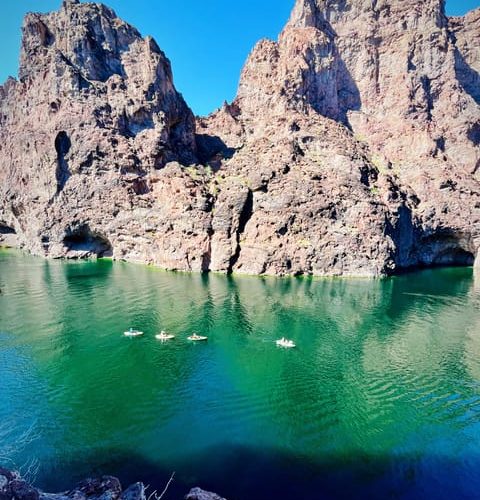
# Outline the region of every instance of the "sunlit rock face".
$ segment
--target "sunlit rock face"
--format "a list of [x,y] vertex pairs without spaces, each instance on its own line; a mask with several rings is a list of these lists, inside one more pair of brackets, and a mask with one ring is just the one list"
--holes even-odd
[[[300,167],[302,175],[310,168],[321,169],[325,200],[338,207],[346,203],[351,210],[361,186],[349,186],[344,193],[335,192],[340,184],[334,153],[352,151],[356,159],[345,160],[358,172],[372,171],[362,178],[368,188],[358,198],[376,206],[365,213],[358,212],[350,218],[340,208],[333,219],[322,221],[318,214],[305,222],[318,237],[316,250],[329,243],[339,250],[328,264],[315,272],[335,268],[333,261],[345,266],[350,256],[354,255],[353,272],[360,272],[367,267],[361,263],[365,235],[369,248],[381,251],[375,258],[382,271],[420,265],[472,264],[480,243],[480,200],[479,196],[480,120],[478,74],[480,59],[480,9],[460,18],[447,18],[442,1],[298,0],[287,25],[276,42],[262,41],[254,49],[243,71],[237,100],[199,124],[224,138],[228,146],[242,148],[227,165],[244,171],[252,162],[244,157],[246,149],[265,150],[265,165],[276,165],[282,146],[282,132],[290,126],[295,130],[284,135],[292,148],[298,137],[302,154],[288,164]],[[338,223],[343,228],[358,227],[358,220],[362,225],[360,243],[343,235],[341,240],[321,233],[316,224],[331,230]],[[321,194],[317,193],[306,198],[320,204]],[[308,180],[301,181],[303,192],[308,191]],[[291,183],[285,179],[281,191],[287,190]],[[262,163],[261,155],[253,168],[257,171]],[[356,175],[351,172],[348,176],[351,185]],[[256,234],[251,241],[252,246],[259,242]],[[381,235],[376,232],[375,221],[381,229]],[[302,199],[298,191],[293,199]],[[285,237],[280,241],[285,250]],[[322,123],[323,130],[314,129]]]
[[448,18],[440,0],[297,0],[289,21],[276,42],[262,39],[254,48],[243,69],[236,99],[209,117],[196,119],[174,86],[169,61],[151,38],[144,38],[106,6],[68,0],[59,11],[47,15],[29,14],[24,23],[19,81],[10,79],[0,89],[0,226],[5,228],[0,238],[45,256],[78,258],[100,256],[150,263],[169,269],[260,274],[381,275],[414,265],[472,265],[480,245],[480,112],[479,108],[480,10],[459,18]]
[[[172,205],[192,204],[195,188],[184,174],[171,176],[177,161],[187,164],[196,162],[195,125],[194,116],[174,86],[170,64],[153,39],[141,37],[137,30],[119,19],[112,10],[102,5],[65,1],[59,11],[47,15],[29,14],[24,20],[19,77],[19,82],[11,79],[0,89],[1,198],[0,221],[15,230],[21,243],[32,252],[55,257],[85,257],[103,255],[142,261],[158,261],[159,265],[174,266],[176,258],[165,251],[163,236],[170,231],[181,233],[192,225],[190,215],[184,220]],[[203,245],[197,240],[195,252],[201,254]],[[188,253],[188,244],[183,243],[183,254]],[[180,256],[180,266],[184,265],[185,256]],[[201,224],[201,214],[195,218]]]

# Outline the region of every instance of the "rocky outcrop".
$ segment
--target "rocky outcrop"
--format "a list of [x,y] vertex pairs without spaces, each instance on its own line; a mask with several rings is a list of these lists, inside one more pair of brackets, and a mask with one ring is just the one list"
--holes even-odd
[[199,488],[193,488],[185,498],[185,500],[225,500],[225,499],[214,493],[210,492],[208,492]]
[[195,119],[174,86],[169,62],[153,40],[140,35],[105,6],[66,0],[59,11],[48,15],[30,14],[25,18],[19,81],[9,79],[0,90],[0,242],[20,246],[43,256],[77,258],[103,256],[154,264],[169,269],[259,274],[382,275],[413,266],[472,264],[480,249],[480,115],[478,90],[480,62],[480,10],[459,18],[447,18],[442,0],[342,0],[297,0],[290,20],[277,41],[262,40],[253,50],[243,70],[236,100],[206,118]]
[[[100,4],[85,4],[69,0],[64,2],[61,11],[46,15],[29,14],[24,21],[19,81],[9,80],[0,90],[1,195],[0,224],[16,232],[21,244],[33,252],[53,256],[78,257],[113,254],[119,258],[148,260],[153,239],[142,245],[141,238],[147,238],[149,218],[144,216],[154,202],[149,195],[160,169],[173,161],[196,162],[195,127],[193,115],[173,85],[170,63],[151,38],[143,39],[135,29],[117,18],[113,11]],[[190,189],[180,177],[177,181],[186,196]],[[138,245],[130,245],[136,237]]]
[[[296,149],[300,154],[282,160],[289,166],[287,175],[276,179],[283,194],[291,193],[291,200],[271,213],[259,207],[245,231],[244,255],[252,271],[282,272],[281,256],[289,256],[293,272],[303,271],[319,274],[380,274],[417,265],[472,264],[480,244],[479,142],[475,136],[480,120],[477,79],[480,58],[478,10],[462,18],[446,18],[443,2],[437,0],[412,2],[401,0],[369,1],[298,0],[289,22],[276,42],[263,40],[255,47],[243,71],[236,101],[199,123],[205,132],[223,137],[227,146],[239,149],[234,158],[225,162],[224,168],[243,172],[281,164],[280,153]],[[282,237],[261,241],[275,217],[287,222],[290,216],[303,220],[301,226],[287,227]],[[302,241],[308,249],[301,257],[290,236],[298,230]],[[265,259],[249,248],[258,248],[259,244],[269,252]],[[265,268],[250,265],[255,256],[267,264]],[[308,202],[295,210],[303,195]],[[308,179],[308,171],[316,172]]]
[[56,494],[46,493],[34,487],[20,477],[19,473],[0,468],[0,500],[7,500],[91,500],[95,499],[114,500],[146,500],[145,489],[143,483],[137,483],[124,490],[117,478],[109,476],[104,476],[98,479],[88,479],[80,483],[72,490]]
[[[118,478],[110,476],[106,476],[96,479],[87,479],[79,483],[74,489],[60,493],[53,494],[44,492],[31,485],[26,481],[17,473],[0,467],[0,500],[147,500],[146,489],[143,483],[135,483],[124,490]],[[193,488],[185,497],[186,500],[226,500],[215,494],[205,491],[199,488]]]

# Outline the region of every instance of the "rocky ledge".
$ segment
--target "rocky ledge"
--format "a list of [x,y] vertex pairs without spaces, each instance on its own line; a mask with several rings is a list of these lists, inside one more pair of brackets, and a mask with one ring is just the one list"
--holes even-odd
[[[136,483],[124,490],[120,482],[117,478],[109,476],[104,476],[98,479],[88,479],[80,483],[73,489],[65,492],[53,494],[41,491],[31,485],[20,477],[17,473],[6,469],[0,468],[0,500],[147,500],[146,489],[143,483]],[[184,498],[187,500],[226,500],[215,494],[205,491],[199,488],[193,488]],[[159,498],[155,496],[151,498]]]
[[0,86],[0,242],[51,258],[77,258],[104,257],[152,264],[173,270],[282,275],[289,274],[381,276],[416,266],[480,264],[480,9],[461,17],[447,17],[443,0],[297,0],[291,18],[277,40],[261,40],[253,50],[243,70],[236,99],[208,117],[196,119],[174,85],[170,62],[152,38],[145,37],[102,4],[65,0],[58,12],[25,16],[19,75]]

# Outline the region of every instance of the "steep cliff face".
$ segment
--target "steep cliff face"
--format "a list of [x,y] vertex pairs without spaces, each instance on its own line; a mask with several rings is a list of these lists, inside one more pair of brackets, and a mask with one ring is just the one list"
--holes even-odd
[[[176,169],[173,163],[168,170],[161,170],[168,162],[179,161],[186,164],[196,162],[195,124],[193,115],[174,87],[169,61],[151,38],[143,39],[136,30],[116,17],[113,11],[102,5],[64,1],[60,11],[48,15],[30,14],[24,20],[19,81],[9,80],[0,90],[1,200],[0,225],[11,233],[16,232],[18,243],[34,252],[51,256],[76,257],[113,254],[117,258],[152,261],[156,242],[152,232],[167,232],[172,225],[191,226],[190,218],[176,220],[173,205],[188,197],[188,205],[193,204],[191,180],[183,174],[172,180],[168,174]],[[161,191],[169,188],[167,200],[157,200],[153,194],[158,179]],[[179,197],[171,183],[178,184]]]
[[[277,119],[301,123],[300,130],[288,137],[293,141],[296,134],[313,135],[314,150],[304,150],[300,163],[318,164],[318,152],[323,148],[323,183],[329,203],[351,205],[357,191],[352,185],[346,193],[336,193],[338,171],[331,162],[336,146],[342,151],[354,150],[357,157],[364,157],[363,171],[370,169],[369,191],[360,195],[362,202],[378,203],[378,212],[358,213],[362,221],[374,220],[384,229],[377,242],[374,224],[361,231],[376,249],[385,248],[376,259],[386,265],[383,269],[424,265],[473,262],[480,243],[479,150],[478,132],[480,116],[477,85],[480,54],[478,28],[479,10],[461,18],[447,19],[442,1],[397,1],[298,0],[288,23],[277,42],[263,41],[254,49],[243,71],[238,95],[232,106],[226,107],[199,124],[218,134],[232,124],[223,136],[230,147],[243,147],[229,162],[248,169],[249,161],[243,159],[245,147],[259,149],[262,140],[269,136],[275,145],[265,163],[273,164],[281,146],[278,139],[281,126],[272,124]],[[347,254],[334,257],[344,265],[353,253],[355,273],[366,268],[361,265],[362,246],[354,241],[340,241],[332,236],[322,235],[321,242],[336,245]],[[312,122],[323,125],[330,137],[322,147]],[[358,225],[344,219],[339,223],[343,228]],[[320,202],[321,195],[317,193],[309,198],[312,203]],[[337,134],[339,124],[343,125],[343,137]],[[331,221],[323,221],[330,229],[336,225]],[[315,227],[317,216],[307,226]],[[318,241],[314,246],[317,251],[322,248]],[[290,185],[286,179],[283,190]]]
[[464,27],[460,19],[449,22],[444,12],[444,2],[438,0],[404,1],[315,2],[308,0],[297,3],[289,25],[307,27],[315,24],[335,34],[335,43],[340,59],[356,90],[356,105],[351,106],[351,95],[342,83],[338,88],[339,108],[347,111],[347,120],[356,135],[366,139],[369,145],[401,172],[416,190],[423,190],[424,180],[418,182],[418,172],[430,171],[433,178],[427,182],[432,195],[437,179],[441,181],[453,169],[459,183],[469,183],[480,157],[479,143],[474,136],[479,120],[476,60],[478,56],[478,35],[474,36],[476,12],[466,17]]
[[297,0],[289,22],[276,42],[263,40],[253,50],[242,72],[237,99],[209,117],[195,120],[174,86],[169,62],[152,39],[144,38],[105,6],[65,0],[60,11],[47,15],[30,14],[25,20],[19,81],[9,80],[0,90],[0,239],[48,256],[83,257],[97,255],[153,263],[169,269],[278,274],[378,275],[415,265],[472,264],[480,246],[480,96],[478,92],[480,61],[480,10],[461,18],[447,18],[441,0]]

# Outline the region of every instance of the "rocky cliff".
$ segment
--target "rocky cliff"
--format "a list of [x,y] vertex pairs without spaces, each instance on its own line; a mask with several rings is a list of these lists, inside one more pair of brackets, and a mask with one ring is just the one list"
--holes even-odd
[[169,269],[267,274],[382,275],[413,266],[473,263],[480,249],[480,9],[462,18],[447,18],[442,0],[297,0],[290,20],[277,41],[261,40],[252,52],[242,72],[237,98],[209,117],[196,120],[174,86],[169,62],[152,39],[145,38],[102,5],[65,0],[59,12],[47,15],[29,14],[24,22],[19,81],[10,79],[0,90],[0,239],[41,255],[73,258],[110,255],[117,259],[151,263]]
[[[95,479],[87,479],[81,482],[71,490],[54,494],[50,493],[46,493],[36,488],[26,481],[17,473],[0,467],[0,500],[114,500],[147,500],[146,492],[148,488],[142,483],[138,482],[124,489],[117,478],[110,476],[105,476]],[[186,500],[226,500],[214,493],[208,492],[198,488],[194,488],[183,498]],[[154,491],[148,495],[148,498],[160,499],[161,495]]]

